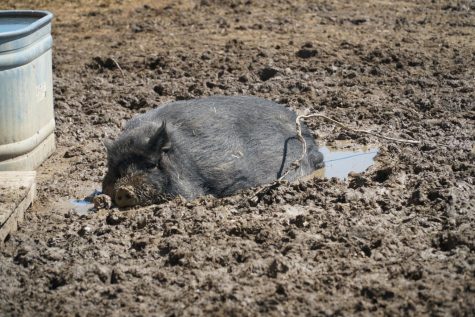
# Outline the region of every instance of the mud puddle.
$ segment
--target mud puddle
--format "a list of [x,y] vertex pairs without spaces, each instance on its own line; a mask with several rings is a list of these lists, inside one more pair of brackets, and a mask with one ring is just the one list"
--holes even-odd
[[86,197],[82,199],[74,199],[64,200],[56,202],[55,206],[56,208],[65,212],[73,212],[79,215],[85,215],[96,212],[96,210],[94,207],[93,198],[97,195],[101,193],[100,191],[96,190]]
[[346,146],[343,148],[337,145],[338,146],[323,146],[319,148],[320,152],[323,154],[324,158],[325,167],[315,172],[314,176],[325,178],[330,178],[335,177],[342,180],[346,179],[351,171],[358,173],[363,172],[372,165],[374,164],[374,160],[380,149],[376,146],[364,147]]
[[68,201],[63,203],[66,205],[67,204],[70,210],[72,209],[73,211],[79,215],[86,215],[86,214],[94,212],[94,205],[92,202],[85,200],[75,199],[71,199]]

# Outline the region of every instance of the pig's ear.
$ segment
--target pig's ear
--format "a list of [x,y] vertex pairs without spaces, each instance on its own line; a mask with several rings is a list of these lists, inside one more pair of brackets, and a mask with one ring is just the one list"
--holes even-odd
[[109,153],[112,147],[113,143],[114,142],[110,139],[104,139],[103,142],[104,145],[108,153]]
[[168,134],[166,130],[166,123],[164,120],[161,125],[150,139],[148,143],[149,143],[149,147],[154,151],[162,151],[167,152],[171,147],[171,143]]

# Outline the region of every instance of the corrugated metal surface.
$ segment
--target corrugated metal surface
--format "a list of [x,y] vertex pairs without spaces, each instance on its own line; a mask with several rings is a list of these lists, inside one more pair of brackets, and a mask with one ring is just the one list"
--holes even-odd
[[0,170],[29,170],[35,168],[54,151],[54,121],[52,83],[52,60],[51,13],[43,11],[0,11]]

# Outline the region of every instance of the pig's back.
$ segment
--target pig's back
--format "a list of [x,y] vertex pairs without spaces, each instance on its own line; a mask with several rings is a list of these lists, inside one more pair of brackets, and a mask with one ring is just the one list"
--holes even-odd
[[214,96],[205,98],[180,101],[170,102],[159,107],[144,114],[139,115],[131,119],[126,125],[126,129],[132,128],[144,121],[149,121],[156,122],[161,120],[165,120],[170,124],[181,126],[192,126],[198,128],[208,128],[210,123],[214,128],[227,130],[234,125],[238,124],[238,127],[254,126],[263,124],[268,126],[272,126],[272,121],[278,120],[282,123],[291,120],[295,121],[295,114],[284,106],[268,100],[251,96]]
[[[215,186],[208,191],[217,195],[225,195],[239,189],[270,182],[276,179],[287,169],[291,162],[301,156],[301,144],[296,138],[295,118],[296,114],[283,106],[271,101],[255,97],[239,96],[219,96],[169,103],[131,120],[125,129],[136,126],[145,121],[160,122],[165,119],[168,129],[174,150],[171,154],[177,162],[184,160],[198,172],[208,187]],[[305,158],[299,171],[289,174],[288,179],[292,179],[309,174],[314,168]],[[308,144],[309,151],[316,150],[316,144],[304,125],[303,132]]]

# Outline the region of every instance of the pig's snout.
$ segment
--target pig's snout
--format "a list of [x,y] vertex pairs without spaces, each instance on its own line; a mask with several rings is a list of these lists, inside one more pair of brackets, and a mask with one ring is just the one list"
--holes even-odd
[[116,191],[114,197],[114,201],[118,207],[122,208],[125,207],[131,207],[137,205],[139,202],[134,190],[131,186],[120,186]]

